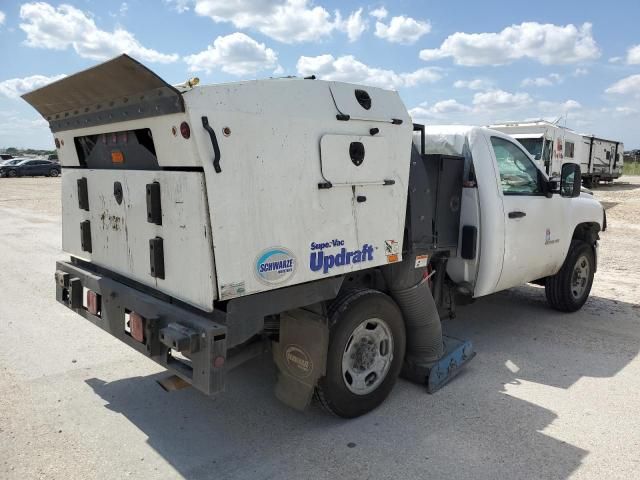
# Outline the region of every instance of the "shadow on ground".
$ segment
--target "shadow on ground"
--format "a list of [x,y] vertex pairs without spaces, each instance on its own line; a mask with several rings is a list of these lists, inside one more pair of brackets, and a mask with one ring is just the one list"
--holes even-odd
[[634,190],[640,188],[640,184],[635,183],[635,184],[630,183],[622,181],[615,181],[611,183],[603,183],[599,184],[596,188],[592,188],[591,190],[596,191],[623,191]]
[[[546,307],[543,289],[527,286],[486,298],[459,310],[457,319],[446,322],[448,333],[473,340],[479,355],[456,379],[435,395],[427,395],[423,387],[400,380],[390,398],[378,410],[350,422],[327,415],[316,406],[301,414],[282,405],[273,396],[275,371],[268,357],[251,362],[233,372],[228,378],[227,392],[212,400],[190,389],[165,395],[155,383],[162,375],[124,379],[106,383],[94,377],[86,382],[106,402],[108,408],[123,415],[147,436],[149,444],[186,479],[223,478],[419,478],[566,479],[572,474],[589,452],[542,433],[558,416],[552,411],[505,394],[505,385],[523,380],[566,389],[583,377],[612,377],[638,354],[640,338],[626,332],[638,318],[638,310],[632,305],[594,296],[580,313],[560,314]],[[515,365],[519,370],[516,375],[507,365]]]

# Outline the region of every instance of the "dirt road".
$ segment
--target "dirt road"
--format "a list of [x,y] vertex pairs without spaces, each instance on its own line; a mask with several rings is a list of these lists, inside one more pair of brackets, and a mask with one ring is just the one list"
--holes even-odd
[[268,358],[255,360],[231,374],[225,394],[211,400],[190,389],[167,394],[155,382],[164,376],[161,369],[54,301],[54,260],[65,258],[60,249],[59,179],[0,179],[0,439],[0,479],[117,479],[128,478],[163,479],[381,478],[480,479],[635,479],[640,469],[640,272],[637,240],[640,236],[640,177],[625,177],[621,183],[595,191],[607,208],[609,230],[602,235],[599,266],[591,299],[582,311],[567,315],[548,309],[542,288],[527,286],[494,295],[459,309],[457,318],[446,325],[450,332],[474,340],[478,355],[463,373],[436,395],[427,395],[422,387],[401,380],[388,400],[375,412],[350,422],[328,416],[315,406],[302,414],[281,405],[272,394],[275,372]]

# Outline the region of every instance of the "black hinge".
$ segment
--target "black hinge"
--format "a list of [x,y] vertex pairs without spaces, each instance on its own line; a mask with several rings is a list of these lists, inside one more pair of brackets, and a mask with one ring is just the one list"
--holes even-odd
[[82,250],[91,253],[92,251],[91,232],[90,223],[89,219],[84,221],[80,223],[81,242],[81,246]]
[[78,202],[79,208],[84,210],[89,211],[89,206],[88,191],[87,180],[86,176],[81,178],[77,179],[77,184]]
[[160,190],[160,185],[157,181],[146,185],[147,218],[147,222],[162,226],[162,214]]
[[150,273],[152,277],[163,279],[165,278],[164,260],[163,243],[163,239],[159,237],[154,238],[149,240],[150,260]]
[[350,119],[350,115],[341,113],[340,113],[336,115],[336,119],[340,121],[349,121]]

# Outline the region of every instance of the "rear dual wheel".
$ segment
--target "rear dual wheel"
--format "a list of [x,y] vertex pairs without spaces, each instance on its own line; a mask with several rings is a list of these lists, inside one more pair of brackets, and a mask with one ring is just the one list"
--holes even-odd
[[347,418],[357,417],[372,410],[381,404],[393,388],[401,369],[405,351],[405,330],[403,318],[399,308],[392,299],[383,293],[375,290],[353,290],[345,293],[334,302],[329,311],[330,336],[325,376],[319,380],[316,390],[316,397],[324,408],[335,415]]

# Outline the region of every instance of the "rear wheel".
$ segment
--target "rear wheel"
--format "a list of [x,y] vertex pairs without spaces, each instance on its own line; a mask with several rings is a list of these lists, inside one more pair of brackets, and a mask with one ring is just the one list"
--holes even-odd
[[7,176],[13,178],[17,176],[17,172],[14,170],[10,170],[9,172],[8,170]]
[[357,417],[372,410],[381,404],[392,390],[401,369],[405,351],[405,330],[403,318],[399,308],[391,298],[381,292],[374,290],[355,290],[347,293],[335,301],[329,311],[330,329],[330,336],[327,360],[326,374],[318,383],[316,390],[316,397],[325,409],[336,415],[347,418]]
[[592,246],[582,241],[574,240],[561,269],[557,274],[546,279],[545,290],[548,303],[556,310],[567,312],[573,312],[579,310],[584,304],[588,298],[592,286],[595,270],[595,259]]

